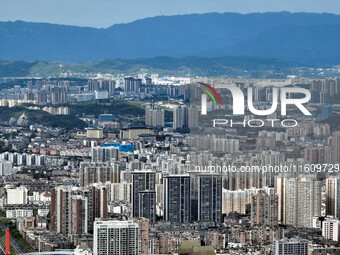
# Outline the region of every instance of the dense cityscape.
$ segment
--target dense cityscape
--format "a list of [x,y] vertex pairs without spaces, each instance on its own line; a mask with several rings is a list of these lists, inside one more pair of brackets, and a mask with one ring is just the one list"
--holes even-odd
[[[310,79],[293,77],[285,79],[244,79],[160,77],[156,74],[141,73],[135,76],[123,76],[87,80],[62,78],[46,79],[3,79],[3,84],[8,86],[0,91],[1,117],[1,146],[0,163],[1,185],[1,247],[4,252],[6,225],[11,231],[11,254],[64,251],[58,254],[285,254],[336,254],[340,252],[339,239],[340,190],[339,186],[340,132],[337,128],[340,120],[340,79]],[[245,93],[249,87],[253,92],[253,104],[258,109],[264,110],[269,108],[273,99],[273,88],[305,88],[311,92],[311,99],[305,106],[312,116],[303,116],[294,106],[288,107],[288,114],[284,118],[297,120],[298,125],[282,126],[279,111],[272,113],[267,119],[276,119],[275,124],[254,125],[262,119],[254,116],[247,107],[245,116],[233,116],[231,93],[222,88],[221,84],[233,84]],[[200,84],[210,84],[222,99],[220,106],[211,98],[207,103],[208,115],[203,115],[200,99],[207,95]],[[214,127],[211,121],[223,118],[239,120],[236,126],[221,125]]]
[[320,0],[208,0],[0,0],[0,255],[327,255],[340,254],[340,1]]

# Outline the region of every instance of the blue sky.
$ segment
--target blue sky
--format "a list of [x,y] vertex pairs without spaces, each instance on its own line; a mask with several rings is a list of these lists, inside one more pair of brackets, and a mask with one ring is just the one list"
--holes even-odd
[[25,20],[23,21],[43,22],[72,25],[98,27],[107,27],[119,23],[126,23],[142,18],[163,15],[216,12],[237,12],[242,13],[275,11],[308,12],[327,12],[340,14],[340,0],[170,0],[71,0],[0,0],[0,20],[4,21]]

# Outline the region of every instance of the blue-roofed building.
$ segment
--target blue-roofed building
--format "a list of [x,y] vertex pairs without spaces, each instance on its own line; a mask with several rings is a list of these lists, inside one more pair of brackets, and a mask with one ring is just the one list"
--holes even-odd
[[118,151],[127,152],[134,152],[134,145],[132,144],[128,144],[112,143],[106,143],[101,146],[103,147],[116,147],[120,150]]
[[99,121],[102,122],[114,122],[114,115],[112,114],[100,114],[99,117]]

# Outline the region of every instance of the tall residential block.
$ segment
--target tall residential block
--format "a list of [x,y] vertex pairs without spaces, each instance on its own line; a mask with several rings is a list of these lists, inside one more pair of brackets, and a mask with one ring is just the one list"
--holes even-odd
[[326,179],[326,188],[325,192],[326,200],[326,215],[331,215],[339,219],[340,215],[340,178],[338,177],[333,176]]
[[197,107],[193,106],[178,106],[173,109],[173,128],[175,129],[188,128],[194,128],[198,127],[198,111]]
[[218,223],[222,221],[222,177],[218,175],[200,175],[198,178],[198,221],[210,221]]
[[278,195],[268,194],[264,192],[259,193],[261,194],[253,195],[251,198],[251,224],[252,226],[257,225],[276,226],[278,223]]
[[[148,208],[145,208],[142,203],[144,202],[153,203],[157,202],[153,198],[152,192],[155,192],[156,175],[154,172],[148,171],[137,171],[132,173],[132,216],[137,218],[142,217],[148,218],[151,222],[155,220],[154,216],[156,212],[154,212],[156,205],[151,203]],[[152,216],[152,218],[148,217]]]
[[91,150],[91,156],[92,162],[109,162],[112,160],[118,160],[119,150],[117,147],[110,146],[112,147],[93,147]]
[[163,201],[164,211],[164,219],[165,221],[181,223],[186,223],[190,222],[191,218],[190,213],[190,176],[186,175],[171,175],[164,178],[164,194],[163,192],[164,197]]
[[307,177],[288,178],[282,177],[278,177],[276,181],[276,191],[278,195],[279,205],[279,214],[281,218],[283,224],[303,227],[310,228],[313,226],[313,217],[317,216],[321,216],[321,182],[313,177]]
[[131,221],[94,221],[94,234],[93,255],[109,255],[113,254],[126,255],[139,255],[139,237],[138,233],[139,231],[138,224]]
[[51,193],[51,230],[66,235],[75,235],[87,233],[93,233],[93,223],[96,218],[107,218],[107,192],[106,187],[97,184],[87,188],[68,187],[66,186],[59,186],[53,189]]
[[332,146],[332,162],[335,164],[340,164],[340,131],[337,131],[332,134],[331,148]]
[[153,104],[149,105],[147,105],[145,109],[145,125],[149,127],[164,127],[165,125],[164,121],[165,113],[164,109],[157,107]]

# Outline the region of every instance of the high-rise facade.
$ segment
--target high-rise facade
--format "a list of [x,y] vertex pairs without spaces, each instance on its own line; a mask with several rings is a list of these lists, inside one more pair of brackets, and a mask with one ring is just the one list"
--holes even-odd
[[253,195],[251,198],[251,224],[252,226],[257,225],[276,226],[278,223],[278,196],[273,194],[268,194],[264,192],[259,193],[261,194]]
[[[151,216],[153,217],[148,220],[153,221],[156,219],[152,215],[155,215],[155,210],[156,204],[155,206],[156,199],[153,199],[152,193],[155,192],[155,185],[156,175],[154,172],[142,171],[137,171],[132,173],[132,217],[144,217],[146,218]],[[153,203],[155,204],[149,204],[148,208],[143,207],[143,202]],[[141,211],[142,207],[144,209]],[[156,198],[155,194],[154,195]]]
[[165,125],[164,119],[165,117],[165,110],[158,107],[155,107],[152,103],[151,105],[147,105],[145,109],[145,125],[148,127],[164,127]]
[[[281,217],[283,224],[311,228],[313,224],[313,217],[321,215],[321,182],[313,177],[307,177],[287,178],[283,177],[279,177],[277,181],[276,191],[277,191],[279,203],[279,218]],[[279,182],[281,186],[278,186]]]
[[94,221],[94,234],[93,255],[109,255],[113,254],[122,255],[138,255],[139,251],[138,224],[131,221]]
[[93,147],[91,150],[91,156],[92,162],[109,162],[112,160],[118,160],[119,150],[117,147],[110,146],[112,147]]
[[7,205],[16,204],[27,204],[28,200],[28,191],[27,187],[23,186],[19,186],[21,187],[13,188],[7,188],[6,191],[7,195],[6,197],[6,201]]
[[276,255],[307,255],[308,253],[308,240],[298,239],[293,238],[291,239],[285,238],[281,240],[275,240],[273,246],[273,254]]
[[96,217],[105,218],[107,217],[107,191],[105,187],[100,185],[95,185],[87,188],[76,188],[61,186],[52,189],[51,196],[51,230],[67,235],[76,235],[86,233],[93,233],[93,223]]
[[277,194],[278,198],[278,222],[281,224],[283,224],[285,219],[285,196],[285,180],[286,178],[282,176],[277,176],[279,177],[275,178],[275,193]]
[[339,235],[340,234],[339,230],[340,221],[337,219],[328,219],[322,222],[322,236],[326,239],[331,240],[337,242],[340,240]]
[[332,160],[333,164],[339,164],[340,162],[340,131],[337,131],[332,134],[332,139],[331,143],[332,147]]
[[326,179],[326,188],[325,192],[326,198],[326,215],[331,215],[339,219],[340,215],[340,178],[338,177],[334,177],[334,176]]
[[198,111],[197,107],[193,106],[178,106],[173,109],[173,128],[175,129],[188,128],[194,128],[198,127]]
[[80,181],[80,185],[81,187],[85,187],[93,183],[104,183],[108,181],[109,181],[113,182],[114,176],[114,169],[112,164],[105,162],[96,162],[98,163],[92,162],[81,162],[79,172]]
[[124,79],[124,90],[129,93],[138,93],[140,92],[140,88],[142,84],[142,80],[140,79],[136,79],[132,77],[128,77]]
[[115,93],[115,88],[116,82],[112,80],[88,80],[88,91],[92,92],[97,91],[107,91],[109,95],[111,95]]
[[164,197],[163,201],[164,211],[164,219],[165,221],[181,223],[186,223],[190,222],[191,218],[190,213],[190,176],[184,175],[172,175],[164,177]]
[[222,177],[218,175],[200,175],[198,178],[198,221],[210,221],[218,223],[222,221]]
[[13,163],[10,161],[0,160],[0,176],[6,176],[10,175],[14,173],[13,170]]
[[155,222],[156,220],[156,191],[151,191],[148,190],[144,191],[140,191],[139,194],[139,207],[138,209],[139,213],[139,217],[142,217],[150,220],[150,222]]
[[198,110],[196,106],[189,106],[188,109],[188,128],[197,128],[198,126]]
[[68,234],[69,229],[70,213],[69,207],[70,207],[71,188],[63,186],[60,186],[53,189],[52,188],[51,195],[51,229],[52,231],[56,231],[57,233]]

